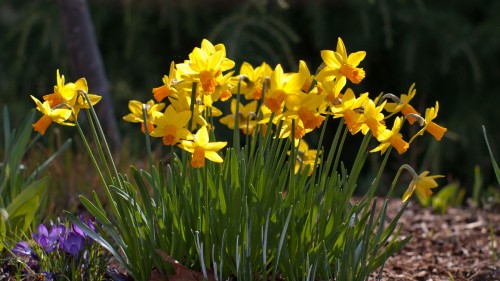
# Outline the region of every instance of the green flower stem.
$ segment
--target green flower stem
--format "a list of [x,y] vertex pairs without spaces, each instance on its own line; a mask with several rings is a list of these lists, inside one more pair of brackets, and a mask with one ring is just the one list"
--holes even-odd
[[210,196],[209,197],[208,175],[208,167],[202,167],[204,175],[204,182],[203,184],[204,188],[205,204],[204,210],[205,220],[205,224],[206,224],[204,236],[205,240],[205,258],[204,256],[205,261],[209,261],[210,259],[210,244],[211,246],[210,239],[210,206],[209,202]]
[[170,163],[171,167],[173,165],[174,157],[174,145],[170,145]]
[[[194,112],[196,100],[197,82],[193,82],[192,87],[191,100],[190,105],[191,117],[188,124],[188,131],[192,132],[194,121]],[[188,171],[188,159],[186,150],[182,150],[181,154],[183,166],[185,167],[183,175],[183,179],[182,182],[184,182]]]
[[107,196],[108,200],[115,210],[114,210],[118,215],[118,210],[116,209],[116,205],[113,203],[115,202],[108,187],[108,186],[94,155],[87,140],[79,123],[75,117],[74,121],[75,120],[76,127],[80,135],[86,149],[93,165],[95,169],[99,176],[100,181],[103,186]]
[[101,183],[104,187],[108,186],[99,166],[87,140],[79,123],[75,117],[75,123],[77,130],[78,131],[86,149],[89,156],[93,165],[99,176]]
[[389,158],[390,153],[392,150],[392,146],[390,146],[387,150],[381,165],[380,166],[377,174],[376,177],[372,183],[370,190],[367,194],[370,201],[373,198],[375,190],[377,189],[379,183],[381,178],[387,162]]
[[236,101],[235,117],[235,121],[233,133],[233,147],[235,150],[238,155],[240,151],[240,140],[239,135],[240,137],[239,126],[239,116],[240,112],[239,110],[241,90],[241,82],[244,76],[240,76],[240,78],[238,81],[237,91],[236,98],[237,103]]
[[364,137],[361,144],[357,154],[348,180],[349,196],[352,196],[356,187],[356,183],[358,182],[358,178],[362,168],[363,168],[366,159],[368,154],[367,149],[369,142],[372,137],[370,132],[368,132]]
[[[108,165],[110,164],[112,166],[113,170],[118,186],[121,190],[125,190],[123,185],[122,180],[118,172],[115,164],[104,133],[94,108],[86,92],[78,89],[78,93],[82,95],[85,99],[89,106],[89,110],[92,116],[89,120],[93,118],[94,122],[91,127],[95,130],[95,125],[97,128],[97,130],[102,139],[104,146],[105,151],[108,158],[109,163],[105,161],[103,163],[106,167],[106,169],[109,169]],[[125,212],[124,207],[121,203],[120,205],[121,199],[117,202],[113,197],[109,189],[110,186],[106,185],[105,184],[104,188],[109,201],[109,204],[113,206],[113,211],[115,215],[118,222],[120,222],[124,216]],[[102,149],[102,145],[98,145],[98,149]],[[119,228],[123,229],[123,225],[118,225]],[[114,183],[112,176],[110,180]],[[84,135],[82,135],[82,139],[85,139]],[[95,170],[99,171],[98,166]],[[100,138],[96,137],[96,141]]]
[[97,151],[102,164],[104,165],[105,169],[107,175],[109,180],[112,181],[112,177],[113,178],[105,157],[104,154],[101,143],[96,130],[95,127],[94,122],[91,117],[89,110],[85,110],[90,127],[93,134],[94,140],[96,144]]
[[292,126],[291,130],[291,134],[289,139],[291,140],[290,161],[289,162],[289,192],[291,196],[293,204],[295,204],[296,195],[295,184],[295,168],[296,156],[295,137],[295,121],[296,120],[292,119],[291,126]]
[[190,105],[191,117],[190,121],[188,124],[188,129],[191,133],[193,122],[194,122],[193,117],[194,119],[194,111],[196,100],[197,82],[193,82],[192,87],[191,101]]
[[124,188],[120,177],[115,164],[104,133],[101,125],[100,124],[98,117],[92,104],[86,92],[82,91],[83,90],[78,90],[79,93],[83,93],[84,98],[85,98],[87,103],[88,103],[91,114],[95,121],[95,124],[99,133],[104,144],[104,148],[109,161],[109,164],[112,166],[114,174],[115,174],[116,180],[120,188],[122,189]]
[[328,122],[329,116],[330,115],[326,115],[322,127],[317,147],[317,152],[315,158],[315,160],[313,166],[309,168],[314,170],[313,171],[315,172],[312,173],[310,182],[315,184],[316,174],[320,175],[320,169],[316,169],[318,163],[322,163],[320,161],[320,154],[323,154],[324,150],[322,147],[323,140]]
[[[253,131],[252,135],[252,139],[249,155],[253,155],[255,151],[257,143],[262,143],[262,133],[261,128],[262,128],[261,124],[257,123],[256,126]],[[270,80],[268,76],[263,80],[261,97],[258,101],[257,104],[257,109],[259,109],[260,109],[263,102],[264,96],[266,92],[269,87]],[[263,113],[259,110],[256,112],[257,120],[261,120],[262,114]]]
[[395,177],[394,178],[389,191],[386,196],[386,198],[390,198],[394,189],[395,186],[400,176],[401,172],[405,169],[412,175],[412,180],[418,180],[418,175],[411,166],[407,164],[403,164],[398,170]]
[[153,173],[153,169],[154,165],[153,163],[151,147],[149,134],[148,127],[147,111],[146,104],[142,104],[142,110],[144,123],[145,137],[147,153],[148,160],[150,168],[150,172]]
[[[341,151],[341,146],[339,146],[339,140],[343,127],[343,122],[340,122],[338,126],[334,137],[330,146],[330,150],[327,157],[326,161],[324,162],[324,166],[321,170],[322,175],[321,180],[322,184],[325,181],[331,170],[331,169],[333,158],[337,151]],[[333,170],[336,171],[338,160],[340,153],[337,153],[337,158],[335,162]],[[344,134],[343,139],[345,139],[346,134],[346,130],[344,130]]]
[[[250,150],[248,148],[250,142],[249,125],[250,127],[249,121],[250,123],[250,115],[248,115],[246,119],[246,128],[245,141],[245,145],[244,149],[246,150],[247,154],[246,160],[250,158],[250,155],[248,154]],[[257,129],[256,128],[255,126],[253,130]]]

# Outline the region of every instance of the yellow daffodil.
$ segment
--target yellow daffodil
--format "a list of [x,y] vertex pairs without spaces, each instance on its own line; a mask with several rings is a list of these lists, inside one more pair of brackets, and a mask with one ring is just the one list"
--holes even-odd
[[[85,92],[93,105],[100,101],[101,96],[96,95],[88,93],[88,87],[87,82],[85,78],[80,78],[74,83],[65,83],[64,75],[60,75],[59,70],[57,70],[56,75],[57,85],[54,86],[54,93],[43,96],[44,101],[48,102],[51,108],[53,108],[61,104],[65,104],[73,109],[75,117],[77,116],[81,108],[90,108],[84,97],[78,94],[78,90]],[[68,120],[72,120],[72,115]]]
[[369,130],[374,137],[378,137],[380,133],[384,131],[386,128],[384,124],[384,117],[383,113],[381,113],[384,108],[385,100],[380,106],[375,106],[374,100],[368,99],[364,104],[362,112],[357,120],[357,123],[354,127],[354,131],[361,129],[362,133],[366,135]]
[[205,158],[211,161],[218,163],[222,163],[224,159],[216,152],[218,151],[227,145],[227,142],[209,142],[209,137],[207,127],[203,126],[198,130],[194,136],[193,140],[182,140],[178,146],[183,149],[193,154],[192,156],[191,165],[195,168],[205,167]]
[[[184,92],[179,92],[178,98],[169,97],[169,100],[173,106],[176,112],[189,112],[191,115],[191,98],[188,93]],[[201,113],[204,111],[205,106],[195,102],[194,107],[193,116],[191,120],[191,128],[195,128],[195,125],[206,126],[207,124],[206,120],[203,118]]]
[[270,88],[265,95],[264,100],[264,104],[273,112],[279,112],[282,108],[285,98],[287,94],[296,93],[300,93],[306,79],[305,75],[298,73],[294,73],[285,75],[281,66],[282,65],[277,65],[271,76],[270,81]]
[[305,128],[303,122],[299,119],[293,120],[295,119],[285,119],[283,123],[282,128],[279,134],[279,138],[286,138],[291,136],[292,132],[292,127],[293,129],[293,136],[292,136],[295,142],[296,146],[300,140],[308,133],[312,131],[314,129],[309,129]]
[[[86,94],[90,101],[92,105],[96,104],[100,101],[102,97],[98,95],[88,93],[88,86],[87,82],[85,78],[79,78],[75,83],[75,88],[77,92],[82,91]],[[72,106],[76,116],[81,108],[88,109],[90,108],[89,104],[88,104],[86,99],[80,94],[78,94],[78,96],[75,102]]]
[[340,83],[339,83],[335,80],[328,80],[330,81],[322,82],[318,82],[318,87],[321,94],[325,96],[325,100],[330,103],[333,104],[340,104],[342,96],[341,91],[344,86]]
[[65,83],[65,79],[64,75],[60,75],[59,69],[56,72],[56,77],[57,85],[54,86],[54,93],[43,96],[43,99],[49,103],[50,107],[54,107],[62,103],[66,103],[71,106],[75,103],[77,95],[76,89],[76,85],[73,83]]
[[396,117],[393,126],[391,130],[386,129],[381,133],[379,135],[377,139],[380,143],[377,147],[371,150],[370,152],[374,152],[381,151],[382,156],[391,145],[397,150],[399,154],[403,154],[408,149],[409,145],[406,141],[403,140],[402,136],[399,132],[401,128],[404,119],[400,117]]
[[403,203],[408,200],[415,191],[417,195],[424,202],[432,193],[431,189],[439,186],[435,180],[435,179],[445,177],[441,175],[428,176],[429,171],[424,171],[416,178],[411,181],[409,186],[402,198]]
[[199,85],[203,94],[213,94],[217,85],[217,80],[222,73],[234,67],[235,63],[226,57],[225,45],[219,44],[215,46],[210,42],[204,38],[201,48],[195,48],[189,55],[189,60],[176,65],[177,69],[181,73],[181,77],[189,81],[195,82],[199,82]]
[[439,108],[439,103],[436,101],[435,107],[433,107],[426,109],[425,116],[425,123],[421,130],[414,135],[410,141],[410,144],[418,135],[423,135],[424,131],[426,131],[433,135],[436,140],[440,141],[444,134],[447,130],[446,128],[439,125],[432,121],[433,120],[437,117],[438,112]]
[[[144,126],[143,109],[143,103],[135,100],[131,100],[128,105],[129,109],[132,112],[123,117],[123,120],[130,122],[137,123],[141,123],[141,130],[144,134],[145,130]],[[159,103],[155,104],[154,100],[150,100],[145,104],[146,106],[147,118],[148,132],[153,131],[155,122],[156,119],[163,115],[161,111],[165,107],[165,103]]]
[[[314,149],[309,149],[309,147],[307,143],[303,140],[301,140],[299,144],[299,145],[296,157],[295,168],[295,173],[296,175],[299,171],[303,171],[309,164],[310,168],[309,166],[308,176],[311,176],[313,171],[313,167],[315,162],[318,151]],[[318,158],[317,166],[319,166],[320,161]]]
[[[257,108],[257,100],[253,100],[253,101],[247,104],[248,105],[239,104],[238,121],[239,125],[239,129],[241,129],[244,134],[251,134],[257,123],[255,120],[256,116]],[[236,117],[236,110],[237,100],[233,99],[231,102],[231,114],[225,116],[220,119],[220,123],[226,125],[229,129],[234,129]]]
[[287,109],[284,113],[278,116],[278,118],[291,118],[296,119],[300,118],[304,126],[304,129],[312,129],[320,127],[325,118],[317,111],[319,107],[325,99],[323,95],[318,95],[312,93],[308,94],[301,92],[297,93],[292,93],[286,96],[285,101],[285,105]]
[[351,134],[355,134],[362,128],[356,127],[357,121],[360,116],[359,110],[365,104],[368,99],[368,93],[364,93],[360,95],[357,99],[352,89],[348,88],[342,97],[341,103],[338,105],[332,105],[331,110],[334,115],[334,118],[338,118],[343,117],[346,124]]
[[[241,76],[244,76],[240,87],[240,91],[242,95],[244,95],[247,100],[260,100],[262,97],[262,88],[264,79],[272,74],[272,69],[267,63],[263,63],[259,66],[255,68],[250,64],[244,61],[240,69],[240,76],[235,77],[235,79],[239,80]],[[238,81],[233,81],[234,84],[237,85]],[[237,90],[237,87],[233,87],[233,91]]]
[[300,76],[305,77],[304,83],[301,88],[301,89],[304,93],[308,93],[313,92],[317,93],[317,91],[316,86],[311,89],[311,86],[314,80],[314,76],[312,75],[311,74],[309,69],[305,61],[301,60],[299,62],[299,68],[298,72]]
[[391,94],[387,94],[396,102],[387,102],[384,108],[387,111],[392,113],[385,117],[388,118],[397,113],[400,112],[405,116],[409,116],[407,117],[408,122],[412,125],[417,119],[413,117],[407,115],[412,114],[419,114],[409,103],[414,97],[416,93],[415,84],[414,82],[409,89],[407,94],[403,94],[398,98]]
[[325,50],[321,51],[321,56],[326,66],[318,73],[317,77],[318,81],[338,80],[342,77],[345,77],[353,83],[358,84],[365,78],[365,71],[361,68],[357,67],[366,55],[366,52],[362,51],[355,52],[348,55],[344,44],[341,38],[338,38],[336,52],[329,50]]
[[214,91],[210,96],[212,101],[214,102],[220,99],[222,101],[226,101],[231,98],[232,94],[231,90],[235,87],[234,86],[231,81],[233,77],[232,76],[234,72],[235,71],[231,71],[226,74],[220,76],[217,80],[217,86],[216,86]]
[[177,94],[177,88],[176,90],[175,85],[179,83],[177,76],[177,73],[175,67],[175,63],[172,61],[170,66],[169,75],[164,75],[162,79],[163,83],[165,83],[161,86],[156,88],[153,88],[152,93],[157,102],[161,101],[165,98],[173,94]]
[[80,95],[80,91],[84,92],[88,97],[93,106],[102,98],[98,95],[88,94],[88,86],[85,78],[80,78],[74,83],[65,83],[64,75],[60,75],[59,70],[56,70],[56,77],[57,85],[54,86],[54,92],[43,96],[44,101],[43,104],[37,99],[32,96],[32,98],[35,102],[38,110],[44,114],[33,126],[34,130],[44,134],[48,126],[53,122],[59,123],[63,125],[72,126],[76,124],[67,121],[73,121],[78,115],[81,108],[89,108],[89,105],[84,97]]
[[39,132],[41,135],[45,134],[46,130],[51,123],[54,122],[64,125],[70,126],[74,126],[76,124],[66,121],[72,116],[72,110],[69,108],[64,108],[64,107],[52,109],[48,100],[42,103],[37,99],[31,95],[31,97],[35,102],[37,106],[37,110],[39,110],[43,115],[39,120],[32,125],[35,131]]
[[174,145],[178,143],[180,139],[192,139],[191,133],[185,128],[187,125],[191,117],[191,113],[187,111],[180,112],[176,112],[173,106],[169,105],[162,116],[158,117],[155,121],[156,127],[149,133],[153,137],[162,137],[164,145]]

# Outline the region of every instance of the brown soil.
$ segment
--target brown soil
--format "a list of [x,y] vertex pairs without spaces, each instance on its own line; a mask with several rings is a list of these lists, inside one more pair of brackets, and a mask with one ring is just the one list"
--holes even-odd
[[[423,280],[427,281],[450,280],[500,280],[500,211],[489,211],[470,208],[451,208],[443,215],[434,212],[428,208],[421,208],[417,202],[411,202],[399,221],[404,224],[402,235],[414,235],[406,246],[388,260],[382,271],[382,280]],[[393,218],[402,205],[400,200],[395,199],[390,201],[388,208],[388,218]]]

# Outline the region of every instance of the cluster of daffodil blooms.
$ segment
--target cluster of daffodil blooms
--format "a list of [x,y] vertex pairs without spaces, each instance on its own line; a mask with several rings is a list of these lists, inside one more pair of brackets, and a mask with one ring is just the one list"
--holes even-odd
[[[163,85],[152,90],[155,101],[149,100],[146,104],[133,100],[129,102],[130,113],[122,118],[127,121],[141,123],[143,131],[154,137],[161,137],[164,145],[178,147],[192,153],[191,164],[193,168],[205,167],[205,158],[222,164],[223,159],[218,152],[228,143],[211,141],[208,132],[214,128],[208,118],[222,116],[222,112],[213,105],[218,101],[230,101],[231,113],[221,118],[220,122],[232,129],[238,128],[242,133],[251,135],[259,125],[264,133],[267,127],[279,138],[292,138],[297,154],[296,173],[308,166],[318,165],[317,150],[310,149],[303,137],[308,133],[321,126],[327,115],[343,119],[351,134],[371,134],[379,143],[369,152],[380,152],[384,154],[392,145],[399,154],[405,153],[416,137],[428,132],[439,142],[447,130],[433,121],[437,116],[439,108],[438,101],[422,115],[409,104],[417,92],[412,84],[407,94],[399,96],[388,94],[372,99],[365,93],[357,94],[350,88],[345,88],[348,80],[356,85],[364,79],[365,72],[359,65],[366,55],[364,50],[348,54],[343,42],[339,37],[335,51],[325,50],[321,52],[323,63],[313,75],[305,62],[300,60],[297,72],[285,73],[280,64],[273,68],[265,63],[255,67],[246,62],[241,65],[239,74],[235,75],[235,62],[226,57],[226,50],[223,44],[214,45],[206,39],[189,54],[189,58],[181,63],[171,63],[169,74],[163,77]],[[88,107],[88,103],[78,96],[79,90],[87,93],[87,85],[83,77],[75,83],[64,84],[64,77],[58,75],[54,93],[43,97],[45,101],[43,104],[34,98],[38,108],[44,115],[33,127],[42,134],[52,121],[65,125],[72,125],[79,109]],[[413,174],[414,178],[403,198],[407,200],[415,190],[421,198],[427,197],[432,193],[430,189],[438,186],[434,179],[441,176],[428,176],[428,170],[418,175],[408,166],[403,166]],[[411,126],[416,122],[421,126],[419,131],[406,142],[400,132],[406,120]],[[99,96],[89,95],[92,105],[99,100]],[[247,100],[246,105],[240,102],[240,96]],[[386,122],[392,117],[392,122]]]
[[[60,75],[57,69],[56,77],[57,81],[57,85],[54,86],[54,92],[43,96],[44,103],[32,96],[30,97],[35,101],[37,108],[43,115],[33,126],[34,130],[43,135],[48,127],[54,122],[72,127],[81,108],[88,109],[89,105],[84,96],[79,94],[79,91],[86,93],[88,92],[88,86],[85,78],[81,78],[74,83],[65,83],[64,75]],[[86,94],[93,106],[101,99],[101,96],[90,94]]]

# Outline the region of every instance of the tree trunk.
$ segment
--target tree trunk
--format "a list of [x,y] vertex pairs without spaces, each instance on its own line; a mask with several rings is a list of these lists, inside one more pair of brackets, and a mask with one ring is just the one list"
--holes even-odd
[[96,111],[110,146],[115,152],[120,150],[121,146],[121,140],[114,111],[111,97],[109,84],[106,75],[101,55],[98,47],[93,24],[87,2],[86,0],[58,0],[58,4],[60,12],[67,47],[69,52],[70,60],[74,71],[77,77],[85,77],[88,82],[90,93],[97,94],[103,96],[100,102],[96,107]]

